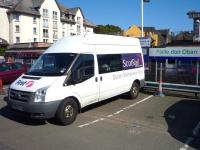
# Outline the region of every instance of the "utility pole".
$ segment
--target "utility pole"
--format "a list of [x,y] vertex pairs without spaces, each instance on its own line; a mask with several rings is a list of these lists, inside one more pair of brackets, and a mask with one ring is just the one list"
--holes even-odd
[[143,22],[144,18],[143,11],[144,7],[143,9],[144,5],[143,7],[144,3],[147,3],[151,1],[149,0],[141,0],[141,18],[142,22],[141,23],[142,33],[142,37],[144,37],[144,32],[143,34],[144,30],[144,20]]

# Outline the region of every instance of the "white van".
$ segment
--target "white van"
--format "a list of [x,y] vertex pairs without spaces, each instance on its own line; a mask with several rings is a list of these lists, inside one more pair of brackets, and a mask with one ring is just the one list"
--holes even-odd
[[75,120],[77,115],[81,110],[85,106],[125,93],[129,94],[130,98],[134,99],[138,96],[139,90],[144,84],[144,67],[143,56],[139,40],[135,38],[116,36],[107,35],[89,34],[91,35],[66,37],[58,41],[44,52],[26,74],[24,74],[11,84],[9,91],[9,98],[7,102],[12,109],[29,114],[31,117],[39,119],[46,119],[54,117],[63,125],[71,124]]

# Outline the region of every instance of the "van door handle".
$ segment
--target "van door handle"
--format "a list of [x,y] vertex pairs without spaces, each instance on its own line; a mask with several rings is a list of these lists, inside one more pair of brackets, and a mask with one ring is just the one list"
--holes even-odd
[[98,82],[98,77],[96,77],[95,80],[95,82]]
[[101,75],[100,80],[101,82],[103,80]]

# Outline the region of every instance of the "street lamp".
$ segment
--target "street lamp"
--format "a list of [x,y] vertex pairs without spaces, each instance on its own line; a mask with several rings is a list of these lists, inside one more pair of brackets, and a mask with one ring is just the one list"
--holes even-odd
[[196,35],[197,37],[197,41],[200,42],[200,20],[198,19],[197,18],[196,23],[198,23],[198,24],[196,28],[198,29],[198,35]]
[[142,37],[144,37],[143,29],[144,31],[143,27],[144,29],[143,24],[143,5],[145,1],[147,3],[151,1],[149,0],[141,0],[141,7],[142,21],[142,28],[141,26],[142,30]]

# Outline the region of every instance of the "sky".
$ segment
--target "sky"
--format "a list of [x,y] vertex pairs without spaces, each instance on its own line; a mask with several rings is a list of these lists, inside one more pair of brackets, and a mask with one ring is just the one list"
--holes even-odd
[[[86,18],[96,25],[105,25],[109,24],[118,26],[124,30],[127,30],[130,26],[134,25],[141,26],[141,0],[58,0],[58,2],[64,5],[69,8],[80,7],[83,13],[85,18]],[[185,31],[189,31],[193,30],[193,20],[188,18],[187,12],[192,10],[200,12],[200,0],[150,0],[150,3],[144,3],[144,27],[154,27],[157,29],[169,29],[174,32]]]

